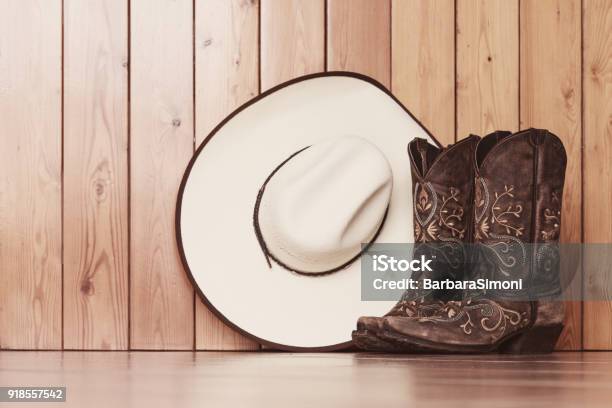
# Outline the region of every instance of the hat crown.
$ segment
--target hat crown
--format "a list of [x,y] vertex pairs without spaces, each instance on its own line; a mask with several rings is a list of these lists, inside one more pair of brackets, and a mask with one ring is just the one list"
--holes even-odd
[[259,224],[267,249],[273,257],[291,269],[314,273],[324,272],[345,264],[360,253],[362,244],[370,242],[380,228],[390,201],[393,177],[390,165],[382,152],[366,139],[355,136],[343,136],[318,143],[300,152],[283,164],[267,183],[259,208]]

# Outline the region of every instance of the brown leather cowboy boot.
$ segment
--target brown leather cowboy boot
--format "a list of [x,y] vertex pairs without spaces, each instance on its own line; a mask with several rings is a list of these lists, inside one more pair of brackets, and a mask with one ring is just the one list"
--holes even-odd
[[552,352],[563,327],[564,310],[561,302],[549,301],[560,293],[558,238],[560,230],[561,203],[566,163],[566,155],[562,142],[547,130],[530,129],[511,135],[497,132],[482,139],[478,145],[475,158],[476,178],[474,248],[475,262],[469,270],[470,280],[485,278],[491,281],[508,282],[522,279],[523,288],[519,290],[506,290],[499,288],[466,292],[463,302],[451,301],[434,315],[417,319],[407,319],[393,316],[385,318],[379,336],[399,344],[413,345],[444,352],[485,352],[494,350],[517,352]]
[[[425,255],[427,259],[432,259],[432,272],[423,272],[411,278],[416,280],[431,279],[431,280],[462,279],[465,268],[465,252],[464,244],[472,238],[473,217],[472,205],[474,190],[474,175],[472,163],[478,136],[471,136],[442,150],[429,144],[423,139],[415,139],[408,146],[408,154],[410,159],[413,188],[415,258]],[[450,293],[428,290],[407,290],[396,305],[384,316],[397,316],[415,318],[433,315],[443,307],[448,300],[461,298],[461,292]],[[378,338],[377,333],[382,327],[382,317],[361,317],[357,323],[357,330],[353,332],[353,341],[357,347],[371,351],[405,351],[405,346]]]

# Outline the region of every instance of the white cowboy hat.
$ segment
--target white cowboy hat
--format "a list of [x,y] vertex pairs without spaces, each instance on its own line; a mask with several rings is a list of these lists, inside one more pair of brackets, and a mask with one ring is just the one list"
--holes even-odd
[[177,202],[176,229],[179,248],[185,268],[205,304],[221,319],[235,329],[261,343],[284,350],[334,350],[348,346],[358,317],[384,315],[395,302],[361,300],[361,270],[359,257],[363,246],[373,242],[405,243],[414,241],[410,166],[406,152],[407,143],[418,136],[440,145],[401,103],[376,81],[362,75],[344,72],[330,72],[297,78],[269,90],[234,111],[208,135],[189,164],[182,181]]

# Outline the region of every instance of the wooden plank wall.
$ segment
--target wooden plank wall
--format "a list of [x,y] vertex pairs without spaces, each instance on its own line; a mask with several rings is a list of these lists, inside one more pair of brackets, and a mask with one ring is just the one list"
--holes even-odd
[[175,243],[173,218],[177,192],[184,168],[193,154],[194,144],[193,47],[193,3],[184,1],[175,3],[162,0],[133,0],[131,4],[130,57],[130,116],[131,120],[130,145],[130,210],[131,232],[130,248],[131,272],[130,297],[130,346],[134,349],[188,349],[194,346],[194,291],[183,270]]
[[[174,205],[180,177],[195,148],[227,113],[264,90],[299,75],[327,70],[349,70],[368,74],[390,88],[444,143],[451,143],[472,133],[483,134],[496,129],[516,130],[532,126],[550,128],[564,140],[569,158],[564,206],[562,239],[567,242],[612,242],[612,166],[612,2],[605,0],[105,0],[85,2],[79,0],[0,0],[0,319],[0,349],[73,349],[256,350],[260,347],[222,324],[196,297],[180,265],[173,233]],[[612,349],[612,302],[568,303],[567,326],[558,349]],[[585,291],[592,293],[606,272],[591,270],[585,259]]]
[[[584,167],[583,172],[584,182],[584,242],[589,243],[612,242],[612,224],[611,220],[612,196],[612,122],[612,2],[608,0],[583,0],[583,70],[584,102],[583,106],[584,142]],[[612,302],[584,302],[584,348],[600,350],[612,349]],[[604,295],[610,297],[612,293],[601,293],[605,288],[609,288],[612,277],[609,270],[602,270],[600,265],[590,265],[587,257],[584,267],[585,292],[602,299]]]
[[392,43],[391,90],[422,122],[444,145],[455,142],[455,122],[455,5],[453,0],[416,1],[393,0],[392,5]]
[[[194,47],[195,51],[195,89],[196,145],[200,144],[209,132],[228,114],[243,103],[259,94],[259,49],[258,45],[259,31],[259,4],[254,1],[245,1],[208,0],[195,3]],[[217,350],[258,349],[258,345],[228,328],[205,307],[199,298],[196,303],[195,326],[195,348],[200,349]]]
[[[581,9],[579,1],[553,0],[521,2],[520,19],[520,61],[520,128],[534,127],[547,128],[560,137],[565,146],[568,158],[563,203],[561,241],[566,242],[581,242],[582,234],[582,188],[581,169],[582,165],[581,56]],[[581,322],[581,304],[573,302],[567,304],[566,310],[567,314],[565,331],[559,343],[562,348],[574,348],[580,346]]]
[[62,100],[62,9],[60,0],[52,1],[42,10],[38,1],[30,0],[3,1],[0,16],[0,336],[0,347],[15,349],[57,349],[62,347]]
[[124,349],[128,347],[128,266],[129,262],[128,175],[128,74],[129,70],[127,1],[109,0],[90,2],[75,0],[64,0],[63,84],[63,145],[64,163],[63,186],[64,193],[63,256],[64,349]]

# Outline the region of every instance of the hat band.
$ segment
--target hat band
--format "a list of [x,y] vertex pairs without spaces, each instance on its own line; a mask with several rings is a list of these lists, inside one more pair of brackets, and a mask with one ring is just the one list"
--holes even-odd
[[288,271],[301,275],[314,276],[321,276],[330,274],[336,272],[345,268],[360,258],[363,253],[365,253],[372,243],[374,243],[382,230],[386,220],[389,208],[388,204],[379,227],[369,243],[363,246],[361,251],[342,265],[326,270],[319,272],[305,272],[292,267],[281,261],[270,252],[262,234],[259,223],[259,209],[267,184],[280,169],[293,158],[307,149],[312,146],[307,146],[292,154],[275,168],[266,179],[260,188],[258,192],[254,207],[253,218],[253,225],[255,234],[261,249],[269,268],[272,268],[272,261]]

